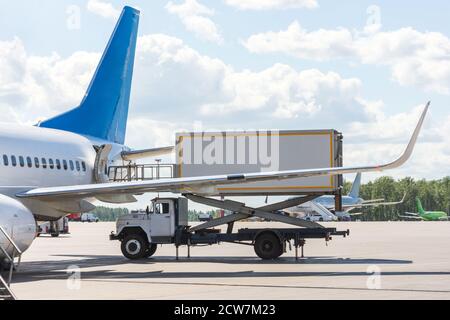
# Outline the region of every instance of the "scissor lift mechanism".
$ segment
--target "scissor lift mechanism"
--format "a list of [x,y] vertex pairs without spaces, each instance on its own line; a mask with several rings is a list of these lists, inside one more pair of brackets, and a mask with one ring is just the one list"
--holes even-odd
[[[290,243],[293,240],[296,256],[298,260],[298,248],[301,247],[301,257],[304,257],[304,246],[306,238],[323,238],[327,241],[331,240],[333,235],[346,237],[349,233],[349,230],[343,231],[337,231],[336,228],[326,228],[315,222],[298,219],[278,212],[281,210],[299,205],[314,200],[319,195],[313,195],[294,198],[257,208],[250,207],[241,202],[230,200],[221,200],[204,197],[192,194],[183,194],[184,197],[194,202],[234,212],[233,214],[212,220],[190,228],[178,231],[175,236],[176,254],[178,260],[178,246],[185,244],[188,246],[188,257],[190,257],[190,246],[203,243],[210,244],[222,242],[227,242],[243,244],[242,241],[252,241],[248,245],[252,245],[256,238],[264,232],[276,233],[281,241]],[[233,233],[234,222],[253,217],[258,217],[265,220],[280,222],[300,227],[302,228],[248,229],[240,229],[237,233]],[[225,224],[228,225],[226,233],[215,232],[211,232],[211,228],[217,227]]]

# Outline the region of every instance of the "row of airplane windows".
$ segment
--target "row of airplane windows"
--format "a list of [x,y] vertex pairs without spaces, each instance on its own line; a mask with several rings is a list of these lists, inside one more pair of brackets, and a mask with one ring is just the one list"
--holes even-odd
[[3,164],[8,167],[10,164],[14,167],[18,166],[23,167],[34,168],[32,167],[38,168],[42,167],[44,169],[53,169],[62,170],[60,169],[75,171],[81,171],[86,172],[86,164],[84,161],[62,160],[56,159],[54,160],[50,158],[49,159],[43,158],[34,157],[34,160],[30,157],[26,157],[20,156],[17,157],[13,155],[10,157],[7,155],[3,155]]

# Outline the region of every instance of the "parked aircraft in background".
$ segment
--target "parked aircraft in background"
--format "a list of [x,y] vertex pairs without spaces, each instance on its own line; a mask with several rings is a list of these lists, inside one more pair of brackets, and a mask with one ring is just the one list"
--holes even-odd
[[[404,153],[395,161],[382,165],[307,169],[283,171],[229,174],[225,175],[188,177],[167,179],[109,183],[108,166],[126,165],[137,159],[172,152],[173,148],[169,147],[134,151],[124,145],[135,53],[139,15],[139,11],[130,7],[125,7],[84,97],[78,107],[31,127],[4,124],[0,128],[0,143],[2,147],[0,157],[0,225],[23,252],[30,246],[36,235],[36,219],[44,221],[57,220],[71,213],[89,212],[95,208],[93,201],[98,200],[111,203],[128,203],[136,201],[135,195],[153,192],[189,193],[200,195],[221,195],[217,187],[232,184],[364,172],[382,171],[399,167],[407,161],[412,153],[426,115],[429,103],[425,108]],[[14,250],[7,238],[0,231],[0,246],[11,254]]]
[[327,195],[321,196],[311,201],[287,210],[290,214],[297,215],[304,213],[306,218],[319,215],[324,219],[319,221],[346,220],[350,220],[352,216],[360,215],[363,213],[351,213],[351,211],[357,208],[396,205],[404,202],[405,194],[401,201],[393,202],[384,202],[384,199],[365,200],[360,197],[361,173],[357,173],[348,196],[342,196],[342,204],[343,212],[335,212],[335,197],[332,195]]
[[400,218],[408,220],[434,221],[447,221],[449,220],[449,216],[445,212],[441,211],[425,211],[422,206],[421,202],[419,198],[416,198],[416,204],[418,212],[419,213],[408,213],[408,212],[403,215],[399,215]]

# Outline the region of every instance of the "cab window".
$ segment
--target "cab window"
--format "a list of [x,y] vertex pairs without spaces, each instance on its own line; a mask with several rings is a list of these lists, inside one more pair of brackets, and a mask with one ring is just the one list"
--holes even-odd
[[169,209],[170,207],[169,203],[162,203],[162,214],[167,214],[169,213]]
[[161,212],[161,205],[160,203],[156,203],[155,202],[154,207],[153,213],[156,214],[160,214]]

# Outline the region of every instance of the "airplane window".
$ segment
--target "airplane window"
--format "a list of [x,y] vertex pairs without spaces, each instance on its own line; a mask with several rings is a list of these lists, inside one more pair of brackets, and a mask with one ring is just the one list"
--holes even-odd
[[76,161],[76,167],[77,171],[80,171],[80,165],[79,161]]
[[29,157],[27,157],[27,159],[26,157],[27,165],[30,169],[32,166],[32,159]]
[[69,162],[71,172],[72,171],[74,171],[74,163],[71,159]]
[[40,159],[42,160],[42,166],[45,170],[47,167],[47,162],[45,158]]
[[86,171],[86,164],[83,160],[82,162],[81,165],[82,163],[82,168],[85,173]]
[[56,167],[59,171],[61,168],[61,164],[59,159],[57,159],[55,160],[56,164]]
[[3,155],[3,161],[5,166],[8,166],[9,165],[8,156],[7,155]]
[[25,164],[23,156],[19,156],[19,163],[22,168],[23,166],[24,168]]
[[66,160],[63,160],[63,166],[64,170],[68,170],[68,165]]
[[18,165],[17,164],[16,158],[13,154],[13,156],[11,156],[11,160],[12,164],[14,167]]
[[34,160],[35,167],[38,168],[40,167],[39,158],[35,157]]
[[54,169],[54,164],[53,159],[49,159],[49,167],[50,169]]

